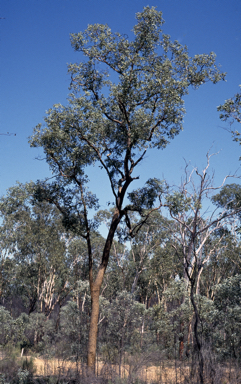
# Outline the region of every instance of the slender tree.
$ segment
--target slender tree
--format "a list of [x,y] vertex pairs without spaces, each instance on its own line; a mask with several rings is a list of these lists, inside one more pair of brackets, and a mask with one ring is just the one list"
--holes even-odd
[[[215,65],[215,53],[196,55],[191,59],[185,46],[181,46],[177,41],[171,42],[170,37],[162,33],[163,15],[154,8],[147,7],[136,15],[137,23],[134,27],[134,39],[130,41],[126,36],[119,33],[113,33],[108,26],[99,24],[89,25],[85,31],[71,35],[71,43],[76,52],[81,52],[82,63],[68,65],[71,78],[69,104],[65,107],[59,104],[48,111],[45,120],[45,127],[37,126],[30,141],[31,146],[42,147],[49,165],[55,177],[55,182],[51,183],[46,181],[38,184],[36,195],[40,200],[44,199],[56,205],[62,214],[65,225],[75,231],[86,240],[89,260],[89,276],[92,305],[88,346],[88,365],[93,371],[95,364],[99,309],[99,298],[101,286],[108,263],[112,243],[118,226],[121,220],[125,222],[130,236],[134,236],[153,210],[156,198],[161,191],[161,186],[157,179],[148,180],[143,188],[129,193],[131,184],[139,177],[133,173],[143,160],[147,150],[152,147],[163,148],[181,131],[184,111],[183,97],[187,95],[189,87],[197,88],[202,84],[208,81],[216,83],[224,78],[225,74],[221,73]],[[96,163],[106,172],[112,193],[114,207],[98,271],[93,273],[93,259],[91,243],[91,234],[97,224],[89,216],[90,209],[99,207],[97,198],[87,190],[88,167]],[[132,225],[129,213],[134,211],[140,215],[140,221]]]
[[[221,186],[217,187],[213,187],[213,177],[209,177],[208,173],[211,155],[207,154],[207,164],[201,173],[196,167],[189,173],[186,166],[185,178],[179,190],[168,195],[164,205],[168,207],[171,218],[177,222],[176,232],[172,234],[176,240],[176,244],[172,244],[176,252],[180,252],[183,259],[184,273],[184,278],[190,297],[194,312],[194,333],[199,363],[199,369],[200,383],[204,383],[204,359],[202,351],[202,343],[199,332],[199,324],[201,321],[197,298],[194,298],[199,296],[200,282],[201,275],[205,266],[215,252],[216,256],[226,247],[222,241],[225,235],[225,230],[233,217],[239,214],[241,209],[239,204],[232,205],[230,200],[223,201],[222,206],[220,202],[221,199],[219,195],[213,197],[213,202],[217,201],[222,208],[221,212],[215,209],[210,214],[206,212],[203,207],[212,197],[212,193],[217,190],[219,193],[226,180],[230,175],[225,177]],[[196,183],[193,174],[199,179]],[[177,243],[181,245],[177,248]]]

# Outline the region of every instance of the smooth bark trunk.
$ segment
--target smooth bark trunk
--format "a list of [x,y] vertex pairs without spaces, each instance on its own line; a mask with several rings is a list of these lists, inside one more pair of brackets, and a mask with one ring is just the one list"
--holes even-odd
[[98,329],[99,307],[99,291],[100,290],[96,289],[91,292],[91,311],[90,326],[89,331],[88,352],[88,356],[87,363],[88,367],[91,371],[95,371],[95,361],[96,357],[97,339]]
[[[109,259],[110,252],[115,232],[118,225],[120,221],[120,213],[118,209],[116,209],[114,214],[105,245],[103,252],[101,264],[96,277],[95,280],[93,279],[92,258],[90,258],[90,263],[89,276],[91,296],[91,312],[89,334],[87,360],[87,364],[89,371],[95,372],[96,349],[97,347],[98,322],[99,316],[99,303],[100,291]],[[91,257],[91,252],[89,252],[89,256]]]

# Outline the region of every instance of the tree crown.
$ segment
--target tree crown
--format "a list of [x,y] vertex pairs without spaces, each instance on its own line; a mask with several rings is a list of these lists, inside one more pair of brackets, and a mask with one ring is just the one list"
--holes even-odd
[[[162,32],[163,19],[162,14],[153,7],[145,7],[142,12],[136,14],[137,23],[134,27],[134,38],[131,42],[126,36],[112,32],[108,26],[99,24],[89,25],[85,31],[71,35],[71,43],[74,49],[83,55],[84,61],[69,65],[71,80],[69,103],[67,107],[58,104],[48,111],[45,120],[45,127],[37,126],[30,140],[31,146],[43,147],[47,160],[57,180],[51,191],[64,189],[65,205],[68,205],[68,193],[67,184],[71,190],[71,200],[74,195],[77,200],[84,201],[78,196],[85,193],[84,186],[87,180],[85,168],[97,162],[107,173],[116,204],[121,210],[124,197],[131,182],[139,176],[133,176],[134,169],[143,159],[147,149],[151,147],[164,148],[170,140],[182,130],[183,116],[185,111],[183,98],[187,93],[190,86],[196,88],[208,81],[215,83],[224,78],[225,74],[220,72],[215,66],[215,53],[197,55],[189,57],[187,49],[176,41],[171,43],[170,37]],[[158,184],[156,180],[149,180],[145,187],[145,192],[151,188],[148,208],[154,204],[153,186]],[[97,205],[96,197],[88,194],[85,201],[86,209]],[[135,204],[129,204],[127,209],[141,211]],[[139,203],[143,204],[142,191],[138,189]]]

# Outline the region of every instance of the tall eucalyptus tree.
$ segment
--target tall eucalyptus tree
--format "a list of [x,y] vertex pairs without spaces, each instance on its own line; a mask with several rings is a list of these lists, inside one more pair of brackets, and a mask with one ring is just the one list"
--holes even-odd
[[[93,370],[95,362],[99,309],[99,298],[101,286],[108,263],[112,243],[118,226],[121,221],[125,222],[130,236],[134,236],[154,207],[156,197],[161,191],[160,183],[155,179],[148,180],[143,189],[130,191],[130,186],[138,177],[136,169],[144,159],[146,153],[151,147],[164,148],[182,129],[184,110],[183,97],[188,94],[189,87],[197,88],[208,80],[214,83],[224,79],[225,74],[221,73],[215,65],[215,53],[196,55],[190,58],[186,47],[171,41],[169,36],[162,33],[163,15],[154,8],[147,7],[136,15],[137,23],[133,29],[135,39],[129,40],[127,36],[112,32],[108,26],[99,24],[89,25],[85,31],[71,35],[71,43],[75,51],[81,54],[81,62],[68,65],[71,76],[71,93],[66,107],[59,104],[50,109],[45,118],[45,126],[37,125],[30,140],[31,146],[43,148],[46,158],[55,178],[54,183],[44,182],[40,183],[37,193],[39,200],[44,199],[55,204],[62,213],[65,225],[73,229],[86,240],[89,258],[89,276],[92,305],[88,350],[88,366]],[[106,172],[113,197],[114,210],[102,254],[102,258],[97,273],[93,274],[93,259],[91,245],[91,234],[95,229],[95,223],[89,216],[90,209],[99,207],[96,196],[87,191],[88,167],[96,163]],[[134,211],[140,215],[140,221],[133,226],[129,213]]]

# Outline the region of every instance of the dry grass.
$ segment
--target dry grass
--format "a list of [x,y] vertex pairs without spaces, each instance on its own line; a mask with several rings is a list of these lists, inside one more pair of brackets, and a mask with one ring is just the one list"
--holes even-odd
[[[149,383],[154,382],[167,383],[171,383],[175,382],[182,383],[184,382],[184,378],[189,372],[189,367],[181,367],[181,365],[175,367],[175,364],[170,362],[161,365],[162,367],[151,366],[145,367],[136,367],[133,365],[122,365],[121,370],[121,378],[127,378],[130,376],[138,378]],[[41,358],[34,358],[34,364],[36,368],[36,375],[39,376],[64,375],[72,371],[76,371],[78,367],[78,369],[81,374],[81,368],[76,366],[76,363],[61,360],[57,359],[53,359],[49,360]],[[115,365],[105,364],[103,362],[99,362],[97,367],[98,375],[108,378],[119,375],[119,367]]]
[[63,375],[70,371],[70,370],[75,371],[77,370],[77,367],[75,363],[69,361],[65,361],[58,359],[50,359],[38,358],[34,358],[34,364],[36,368],[36,376],[40,376]]
[[[149,366],[140,365],[140,364],[124,365],[121,368],[121,378],[131,379],[140,379],[147,383],[174,384],[172,383],[185,384],[193,384],[193,382],[190,378],[190,369],[188,365],[181,362],[167,361],[163,361],[159,367],[151,365]],[[76,363],[68,361],[64,361],[59,359],[51,359],[51,360],[40,358],[35,358],[34,361],[37,376],[53,376],[64,377],[68,375],[75,376],[77,369],[80,374],[83,373],[81,367],[76,365]],[[239,376],[240,370],[231,369],[226,367],[217,367],[218,375],[214,380],[209,377],[205,376],[205,383],[230,384],[230,383],[241,384],[241,377]],[[103,377],[110,380],[110,382],[119,375],[119,367],[115,365],[105,364],[103,362],[99,362],[97,368],[98,376]]]

